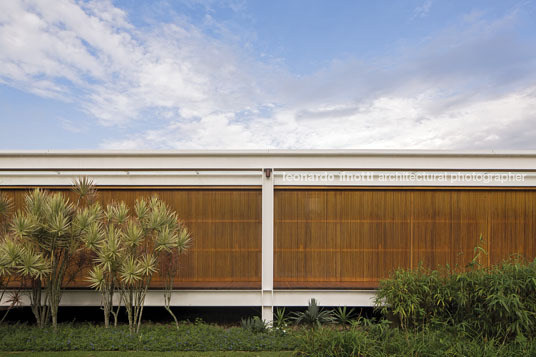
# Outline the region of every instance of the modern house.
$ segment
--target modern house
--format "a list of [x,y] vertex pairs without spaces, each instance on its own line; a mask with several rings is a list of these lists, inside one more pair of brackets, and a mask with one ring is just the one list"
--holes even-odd
[[[183,258],[172,301],[175,306],[260,306],[264,319],[271,320],[273,306],[305,306],[313,296],[324,306],[370,306],[379,281],[398,267],[415,267],[421,263],[428,266],[446,265],[462,267],[472,259],[475,246],[480,244],[487,252],[483,264],[495,264],[515,254],[531,261],[536,255],[536,151],[472,152],[444,151],[367,151],[351,150],[291,151],[263,150],[259,151],[160,151],[156,152],[70,151],[0,151],[0,190],[10,195],[19,207],[27,188],[42,187],[60,191],[69,189],[73,179],[82,176],[92,177],[98,186],[100,201],[124,200],[131,205],[138,197],[156,194],[174,208],[192,232],[192,247]],[[90,306],[100,304],[99,297],[82,278],[63,296],[62,305]],[[156,279],[145,305],[160,305],[163,301],[158,291],[162,284]]]

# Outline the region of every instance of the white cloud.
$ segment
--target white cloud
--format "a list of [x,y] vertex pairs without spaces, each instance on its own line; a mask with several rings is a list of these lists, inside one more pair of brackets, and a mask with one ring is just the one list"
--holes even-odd
[[[237,56],[236,49],[211,38],[189,24],[163,24],[149,32],[140,32],[127,22],[126,14],[107,1],[96,1],[81,5],[67,0],[40,0],[31,2],[21,1],[0,2],[0,78],[5,83],[41,95],[46,95],[71,100],[74,96],[86,110],[106,125],[123,124],[139,118],[140,113],[153,108],[170,108],[176,110],[183,117],[202,116],[220,110],[234,111],[255,103],[253,99],[258,91],[252,74],[248,72],[247,58]],[[47,80],[38,82],[39,77]]]
[[[531,131],[525,133],[527,138],[534,137],[536,129],[531,129],[536,121],[536,87],[522,92],[509,94],[498,98],[466,103],[437,112],[433,111],[439,99],[432,93],[413,98],[393,97],[381,97],[356,108],[336,108],[330,109],[318,108],[319,118],[302,120],[296,111],[276,110],[271,117],[242,122],[238,122],[233,114],[208,116],[198,120],[175,122],[128,139],[105,143],[103,147],[116,149],[157,148],[192,149],[216,149],[224,147],[229,149],[266,148],[367,148],[371,149],[392,148],[434,149],[455,148],[473,149],[494,148],[508,148],[512,143],[512,128]],[[534,144],[528,140],[512,147],[521,148]]]
[[[513,13],[494,21],[484,21],[481,14],[466,16],[453,26],[431,35],[421,43],[395,50],[390,56],[366,61],[356,59],[336,60],[328,67],[307,76],[296,76],[277,66],[257,61],[232,39],[215,39],[183,19],[142,29],[131,24],[126,13],[108,1],[94,1],[81,4],[66,0],[0,1],[0,81],[26,91],[77,103],[103,125],[117,125],[129,129],[133,122],[143,122],[147,128],[101,141],[100,147],[119,149],[165,148],[182,149],[257,148],[411,148],[444,149],[467,148],[534,148],[536,112],[535,88],[536,72],[536,49],[519,39],[514,30],[517,14]],[[424,2],[419,17],[428,12],[432,2]]]
[[433,0],[425,0],[421,5],[417,6],[414,10],[414,18],[421,17],[426,17],[430,11],[431,8],[433,3]]

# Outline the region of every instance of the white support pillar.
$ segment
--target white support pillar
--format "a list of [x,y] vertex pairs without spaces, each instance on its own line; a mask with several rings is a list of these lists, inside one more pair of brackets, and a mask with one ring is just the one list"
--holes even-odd
[[274,226],[274,187],[273,170],[269,168],[264,168],[262,178],[262,284],[261,302],[262,310],[262,319],[270,323],[273,319],[273,270],[274,248],[273,228]]

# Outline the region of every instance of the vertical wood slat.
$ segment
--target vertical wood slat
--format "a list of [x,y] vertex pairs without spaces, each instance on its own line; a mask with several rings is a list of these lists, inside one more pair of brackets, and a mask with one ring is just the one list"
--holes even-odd
[[433,268],[445,264],[462,269],[472,258],[481,233],[484,239],[484,247],[488,252],[488,257],[483,257],[482,264],[496,264],[516,254],[520,254],[524,259],[531,260],[536,256],[535,230],[536,224],[536,191],[532,190],[466,189],[435,190],[429,189],[322,189],[289,188],[275,191],[275,253],[274,283],[277,288],[335,288],[376,287],[379,280],[388,276],[390,272],[399,267],[415,267],[420,263]]
[[[246,189],[99,189],[98,198],[103,205],[115,201],[123,201],[132,207],[136,199],[156,194],[176,211],[192,233],[192,245],[186,254],[181,256],[179,273],[174,282],[175,287],[196,288],[260,288],[261,278],[261,189]],[[24,197],[27,190],[21,189],[0,190],[13,199],[17,208],[23,207]],[[87,287],[82,275],[71,287]],[[162,287],[163,281],[156,275],[153,279],[152,287]],[[69,190],[56,188],[49,191],[62,192],[73,198]]]
[[[484,237],[489,255],[484,262],[495,264],[517,253],[530,260],[536,255],[536,190],[468,190],[389,189],[381,190],[359,189],[286,189],[275,191],[274,260],[274,283],[277,288],[319,287],[326,288],[374,287],[396,267],[414,267],[420,262],[432,267],[447,264],[463,267],[471,258],[481,232]],[[260,190],[241,189],[129,190],[102,189],[99,194],[103,204],[117,199],[132,204],[136,198],[156,193],[176,210],[192,231],[195,237],[190,251],[182,260],[181,270],[176,281],[176,287],[239,288],[260,288],[261,204]],[[18,207],[22,207],[24,190],[1,190],[12,197]],[[76,286],[84,286],[83,281],[78,281]],[[154,287],[158,286],[159,280],[155,279]]]

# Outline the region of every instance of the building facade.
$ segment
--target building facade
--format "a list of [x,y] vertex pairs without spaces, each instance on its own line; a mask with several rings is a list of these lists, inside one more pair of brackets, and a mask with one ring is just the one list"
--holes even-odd
[[[370,151],[196,151],[144,152],[0,152],[0,190],[11,196],[17,206],[21,206],[24,194],[30,188],[40,187],[68,193],[72,180],[86,175],[97,183],[100,201],[105,203],[120,199],[131,205],[137,198],[156,194],[177,211],[193,234],[192,246],[182,260],[171,305],[180,306],[260,306],[265,320],[271,320],[274,306],[305,306],[313,296],[324,306],[371,306],[378,282],[397,268],[446,265],[462,268],[472,259],[475,246],[479,245],[487,251],[483,264],[492,265],[515,255],[531,261],[536,255],[536,152]],[[100,299],[81,278],[64,295],[62,305],[99,305]],[[155,278],[146,305],[162,305],[161,281]]]

